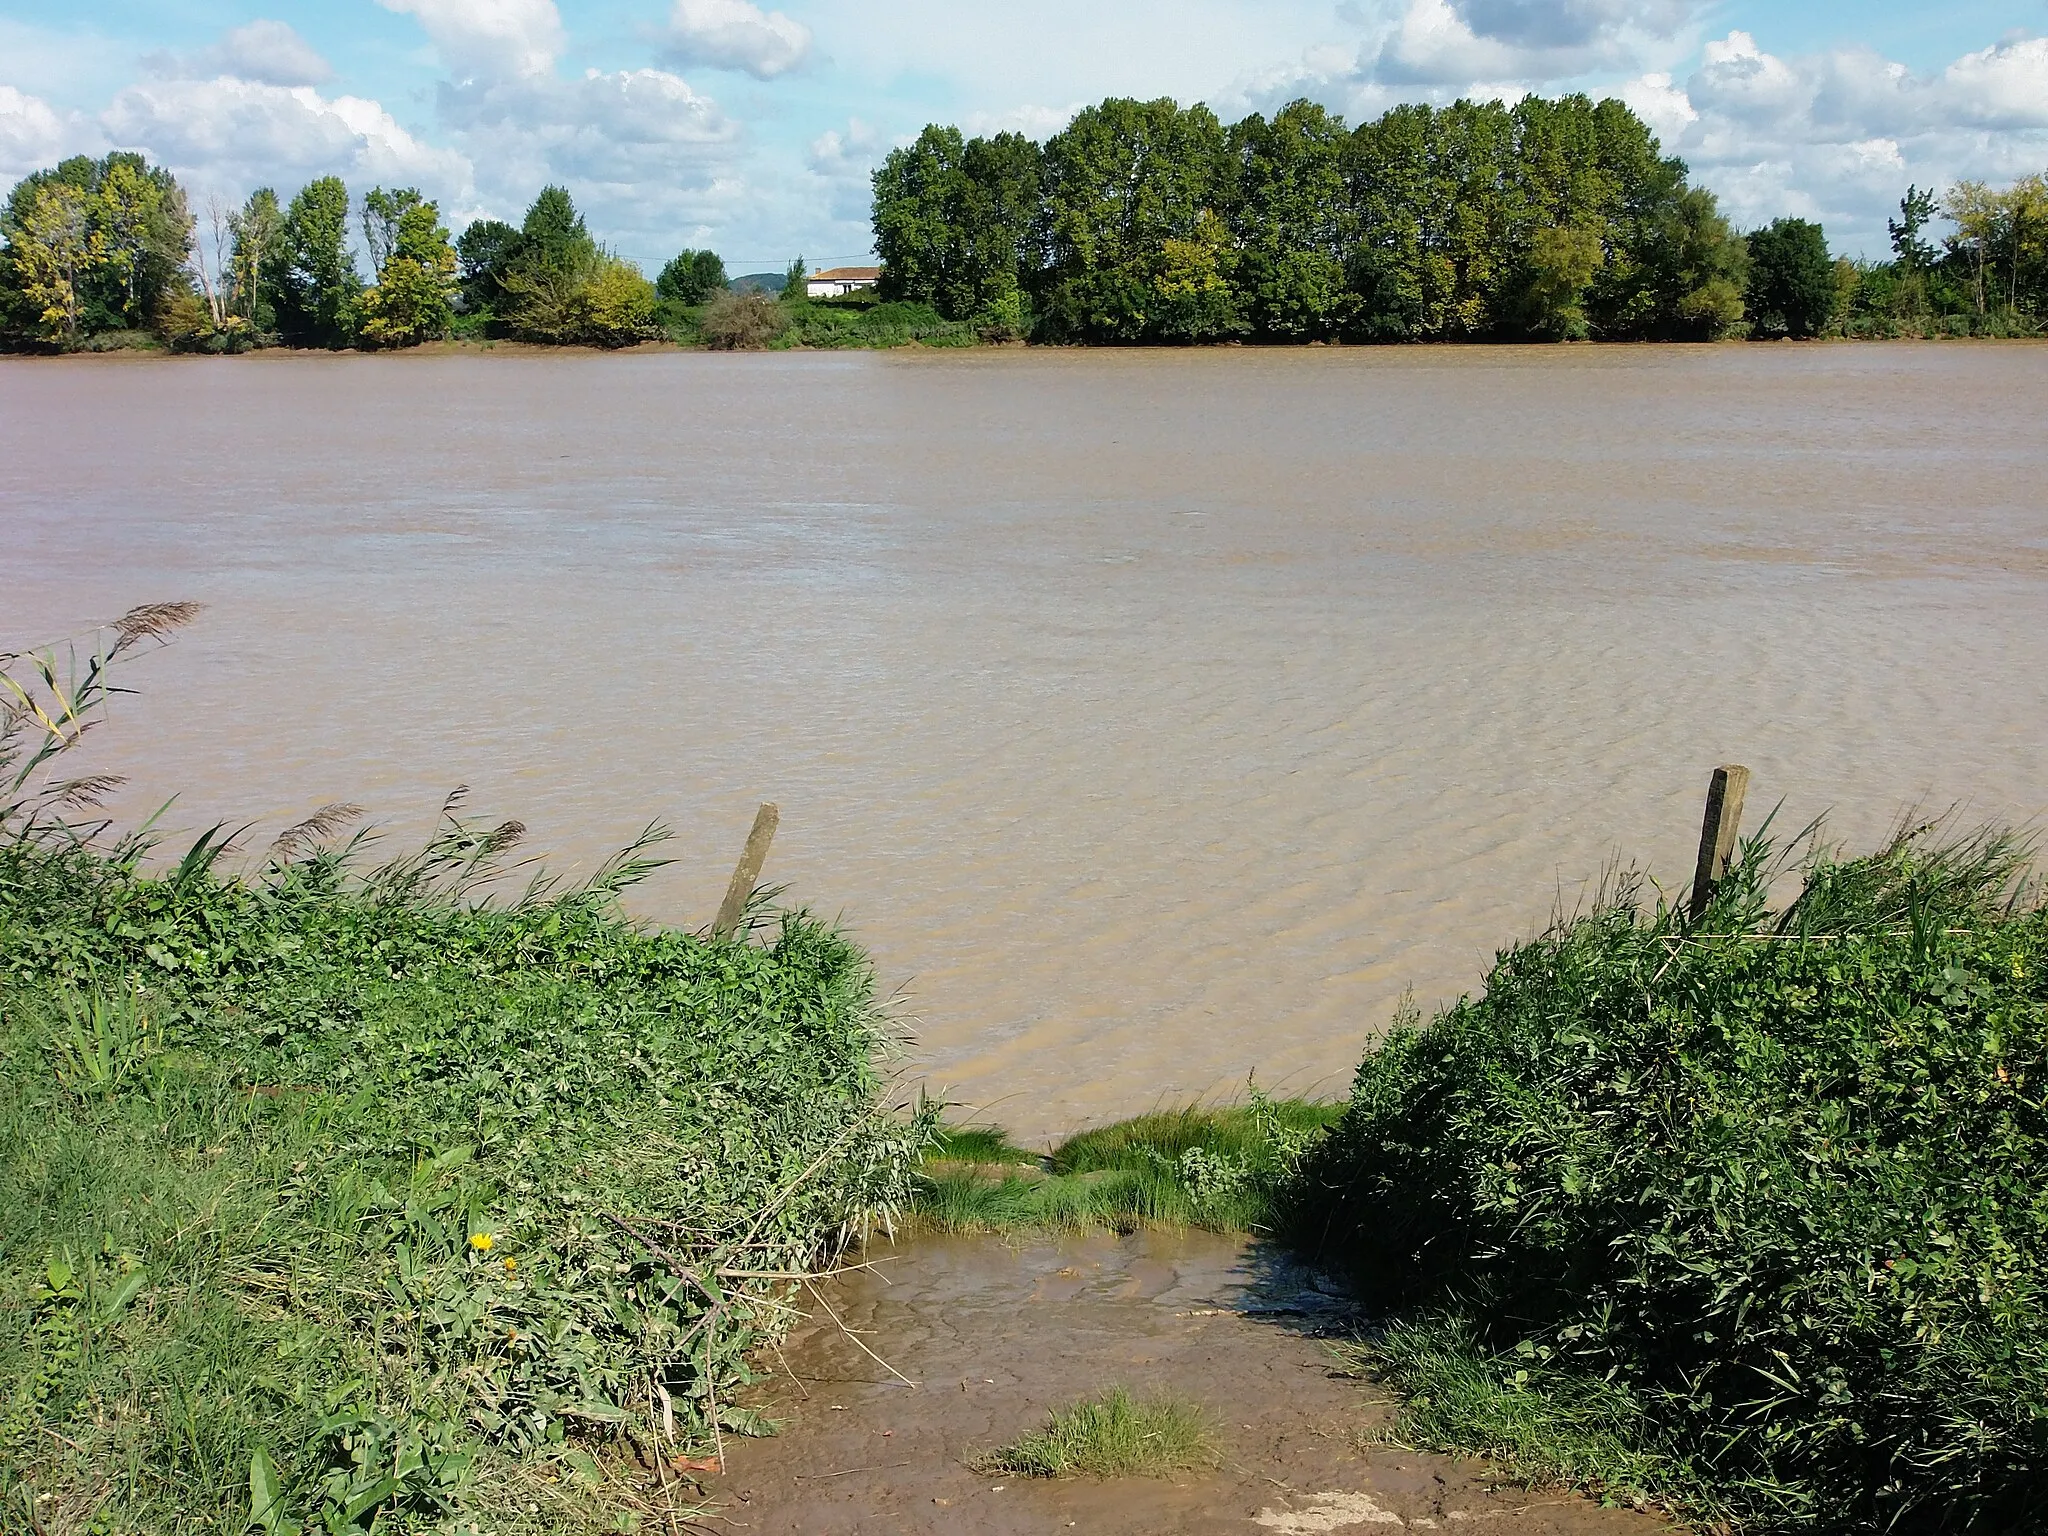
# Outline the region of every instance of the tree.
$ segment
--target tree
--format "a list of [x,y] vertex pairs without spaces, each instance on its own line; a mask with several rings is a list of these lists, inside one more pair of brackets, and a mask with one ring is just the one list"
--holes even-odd
[[1255,113],[1230,128],[1228,139],[1235,185],[1229,220],[1237,246],[1235,276],[1238,309],[1255,335],[1277,340],[1331,335],[1343,326],[1357,306],[1345,274],[1345,260],[1356,240],[1357,223],[1345,180],[1344,149],[1349,134],[1341,118],[1304,99],[1284,106],[1270,122]]
[[278,325],[286,340],[295,345],[333,349],[347,346],[354,337],[357,301],[363,286],[347,241],[351,197],[341,179],[329,176],[310,183],[295,196],[284,215],[281,242],[284,257],[277,295]]
[[379,185],[365,195],[361,210],[361,224],[373,272],[381,272],[393,255],[398,241],[400,225],[407,214],[421,206],[424,200],[416,188],[404,188],[388,191]]
[[873,176],[875,247],[884,267],[880,290],[884,299],[928,304],[946,319],[980,321],[1005,329],[1022,326],[1021,290],[1027,267],[1036,267],[1034,232],[1040,193],[1040,152],[1036,144],[1015,132],[965,141],[957,130],[932,125],[911,145],[893,150]]
[[1886,221],[1895,259],[1894,310],[1901,315],[1920,316],[1928,309],[1927,274],[1934,263],[1936,251],[1920,234],[1937,212],[1933,190],[1910,185],[1899,206],[1900,217]]
[[652,324],[657,298],[655,286],[647,281],[637,266],[613,256],[604,255],[587,283],[583,295],[583,339],[596,346],[620,347],[633,345],[655,334]]
[[0,216],[0,233],[6,237],[4,284],[20,297],[16,307],[32,339],[44,344],[74,345],[89,333],[153,328],[168,297],[189,289],[192,219],[183,191],[166,170],[150,167],[140,154],[116,151],[98,160],[80,155],[29,175],[15,185]]
[[229,307],[258,335],[277,330],[278,309],[292,252],[286,237],[286,217],[273,188],[258,188],[230,219],[232,244],[228,264]]
[[550,266],[560,270],[572,270],[585,264],[596,251],[596,243],[590,235],[566,188],[552,184],[543,188],[527,211],[521,227],[522,241],[521,259],[525,262]]
[[1459,101],[1448,107],[1400,106],[1354,131],[1346,148],[1346,172],[1361,230],[1346,267],[1360,301],[1356,329],[1370,339],[1454,339],[1489,335],[1499,326],[1516,268],[1513,238],[1517,223],[1510,195],[1516,130],[1514,118],[1502,104]]
[[75,347],[80,338],[83,282],[104,262],[104,245],[93,231],[87,194],[68,182],[57,181],[35,188],[25,210],[12,216],[7,233],[15,271],[44,339]]
[[456,255],[447,230],[440,225],[437,206],[411,188],[388,194],[379,188],[365,201],[366,236],[373,215],[380,222],[379,237],[371,241],[372,249],[385,252],[375,285],[359,299],[360,337],[366,346],[405,347],[447,335],[458,285]]
[[1748,236],[1749,273],[1745,300],[1755,334],[1807,338],[1820,334],[1833,317],[1837,291],[1837,276],[1821,225],[1796,218],[1782,218]]
[[[1118,98],[1084,110],[1044,147],[1046,269],[1041,280],[1046,323],[1054,336],[1120,342],[1156,339],[1199,313],[1201,329],[1182,338],[1193,340],[1234,332],[1240,325],[1234,305],[1205,303],[1193,312],[1184,304],[1186,245],[1214,247],[1203,217],[1225,207],[1230,180],[1229,149],[1221,123],[1205,105],[1182,109],[1169,98],[1144,102]],[[1168,240],[1185,243],[1170,258]]]
[[808,268],[805,260],[801,255],[791,262],[786,270],[780,296],[784,302],[799,303],[808,300]]
[[727,286],[727,275],[722,261],[715,252],[686,249],[670,260],[657,277],[655,287],[659,299],[686,305],[700,304]]
[[455,242],[460,276],[462,307],[466,313],[498,312],[508,300],[503,281],[522,251],[524,236],[519,228],[498,220],[484,219],[473,221]]

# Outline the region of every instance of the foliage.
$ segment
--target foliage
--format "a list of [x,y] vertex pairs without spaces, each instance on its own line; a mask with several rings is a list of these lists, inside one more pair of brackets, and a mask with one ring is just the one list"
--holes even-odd
[[1010,1145],[999,1127],[950,1128],[927,1151],[915,1198],[918,1222],[937,1231],[968,1232],[1100,1227],[1127,1232],[1150,1226],[1203,1228],[1225,1231],[1271,1230],[1277,1208],[1309,1147],[1340,1112],[1338,1106],[1270,1098],[1253,1085],[1244,1105],[1190,1106],[1156,1112],[1077,1134],[1042,1159]]
[[348,240],[350,197],[340,177],[325,177],[311,182],[294,197],[284,214],[280,240],[283,256],[275,305],[280,334],[291,345],[339,350],[355,340],[358,302],[363,287]]
[[984,1474],[1054,1478],[1078,1476],[1164,1476],[1215,1465],[1220,1458],[1216,1432],[1207,1414],[1197,1405],[1167,1394],[1137,1400],[1123,1387],[1117,1387],[1053,1413],[1043,1428],[973,1460],[973,1469]]
[[1751,234],[1747,241],[1750,265],[1746,303],[1755,335],[1807,338],[1823,333],[1831,320],[1837,299],[1836,272],[1820,225],[1787,217]]
[[[1307,1163],[1287,1223],[1298,1242],[1353,1266],[1370,1306],[1447,1314],[1466,1328],[1482,1375],[1499,1356],[1610,1387],[1608,1423],[1655,1462],[1697,1480],[1708,1503],[1763,1529],[2015,1529],[2048,1469],[2048,1203],[2040,1187],[2048,1075],[2048,917],[2021,896],[2021,849],[2003,834],[1949,835],[1938,825],[1907,830],[1873,856],[1846,861],[1812,848],[1797,897],[1777,911],[1767,904],[1781,861],[1766,836],[1752,839],[1698,924],[1662,904],[1646,909],[1631,877],[1590,910],[1501,955],[1478,998],[1462,1000],[1427,1025],[1406,1019],[1363,1060],[1345,1117]],[[1441,1416],[1436,1437],[1460,1438]]]
[[94,332],[152,330],[166,300],[185,290],[184,271],[193,223],[182,190],[166,169],[149,166],[141,155],[118,151],[97,160],[81,156],[23,178],[14,186],[0,215],[0,286],[19,296],[20,341],[69,349]]
[[[81,663],[84,687],[48,652],[6,668],[37,708],[11,717],[8,812],[0,834],[0,1269],[0,1524],[159,1530],[370,1531],[464,1524],[594,1530],[649,1497],[605,1464],[626,1444],[663,1457],[762,1427],[731,1403],[751,1350],[779,1328],[797,1278],[900,1208],[926,1122],[878,1113],[880,1030],[866,957],[806,915],[756,920],[750,939],[719,943],[628,923],[615,893],[652,867],[653,832],[578,889],[537,880],[509,904],[480,899],[512,865],[519,826],[470,822],[452,797],[443,830],[425,850],[371,867],[363,837],[339,844],[354,808],[333,806],[285,833],[250,874],[222,873],[220,828],[160,874],[145,871],[138,841],[105,843],[61,791],[60,761],[101,700],[120,634]],[[122,633],[163,633],[163,609]],[[49,707],[48,671],[72,706]]]
[[447,230],[440,225],[437,206],[409,188],[390,193],[379,187],[366,196],[364,207],[365,236],[378,264],[377,284],[362,295],[358,306],[360,339],[365,347],[406,347],[447,335],[453,316],[453,302],[457,292],[457,258]]
[[808,299],[808,268],[804,258],[798,255],[790,264],[785,273],[780,296],[785,303],[801,306]]
[[889,158],[875,178],[874,224],[887,295],[925,298],[951,318],[989,312],[994,294],[1028,297],[1037,332],[1049,341],[1216,341],[1246,334],[1268,340],[1637,337],[1719,337],[1740,323],[1744,250],[1705,190],[1688,187],[1683,163],[1660,156],[1652,133],[1622,102],[1574,97],[1397,108],[1354,130],[1324,108],[1305,101],[1225,127],[1205,107],[1115,99],[1083,110],[1037,154],[1007,153],[998,171],[975,172],[1002,145],[936,126]]
[[507,298],[502,282],[519,250],[522,235],[520,229],[498,220],[484,219],[473,221],[455,242],[461,281],[461,299],[465,313],[489,313],[502,306]]
[[875,239],[884,272],[880,293],[885,300],[928,305],[944,318],[1014,332],[1021,317],[1020,272],[1035,264],[1031,255],[1039,193],[1041,151],[1034,142],[1015,132],[965,140],[956,129],[931,126],[913,144],[893,150],[874,174]]
[[685,249],[664,266],[655,283],[657,294],[661,299],[687,305],[701,304],[726,287],[727,278],[723,262],[714,251]]
[[705,310],[699,323],[700,335],[705,344],[715,350],[749,350],[766,346],[788,326],[788,317],[782,306],[769,295],[754,291],[739,291],[728,289],[717,296]]

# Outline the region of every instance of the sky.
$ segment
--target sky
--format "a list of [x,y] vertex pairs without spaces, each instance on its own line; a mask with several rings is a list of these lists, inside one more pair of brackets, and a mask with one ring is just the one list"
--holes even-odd
[[882,156],[932,121],[1050,135],[1081,105],[1114,94],[1206,101],[1227,120],[1306,96],[1360,121],[1396,103],[1586,91],[1628,100],[1744,229],[1787,215],[1821,220],[1838,252],[1884,255],[1886,218],[1909,182],[1943,188],[1964,177],[2001,181],[2048,168],[2048,0],[1117,0],[866,0],[107,0],[0,0],[0,186],[69,154],[133,148],[176,170],[199,212],[269,184],[287,196],[316,175],[341,174],[358,194],[373,184],[419,186],[457,229],[480,215],[516,221],[541,184],[567,184],[599,239],[652,269],[682,247],[716,249],[733,273],[866,259],[869,174]]

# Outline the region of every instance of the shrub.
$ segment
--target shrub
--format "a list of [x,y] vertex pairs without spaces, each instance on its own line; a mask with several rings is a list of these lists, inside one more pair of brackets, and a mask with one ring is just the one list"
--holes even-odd
[[772,296],[755,290],[737,291],[728,289],[720,293],[704,310],[699,323],[700,334],[705,344],[715,350],[742,350],[763,348],[782,333],[789,322],[783,308]]
[[[1773,851],[1759,837],[1696,925],[1624,881],[1598,907],[1500,955],[1479,997],[1399,1026],[1362,1061],[1346,1116],[1305,1167],[1290,1225],[1299,1243],[1352,1265],[1372,1305],[1461,1318],[1480,1367],[1609,1383],[1600,1423],[1629,1425],[1637,1447],[1674,1472],[1664,1489],[1767,1529],[2018,1530],[2048,1477],[2048,1099],[2048,919],[2018,893],[2022,859],[2009,837],[1945,838],[1939,827],[1914,829],[1863,860],[1811,857],[1795,901],[1769,911]],[[1433,1396],[1438,1438],[1461,1441]]]

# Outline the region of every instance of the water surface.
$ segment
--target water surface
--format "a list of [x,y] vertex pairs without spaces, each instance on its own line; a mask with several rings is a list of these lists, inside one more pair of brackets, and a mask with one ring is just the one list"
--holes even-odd
[[905,1002],[914,1071],[1034,1136],[1245,1079],[1334,1093],[1408,987],[1427,1005],[1475,984],[1490,956],[1624,856],[1683,886],[1711,765],[1747,762],[1756,812],[1782,798],[1788,823],[1833,806],[1841,836],[1868,840],[1914,801],[2031,818],[2048,802],[2048,347],[1878,346],[779,355],[546,355],[0,364],[0,643],[51,638],[150,598],[199,597],[212,608],[177,646],[137,666],[96,759],[133,775],[130,813],[180,791],[174,823],[293,819],[327,800],[362,800],[400,837],[417,837],[447,787],[467,781],[481,810],[526,819],[538,845],[585,869],[655,815],[674,824],[676,862],[633,897],[647,917],[706,922],[759,799],[783,807],[769,877],[855,928]]

